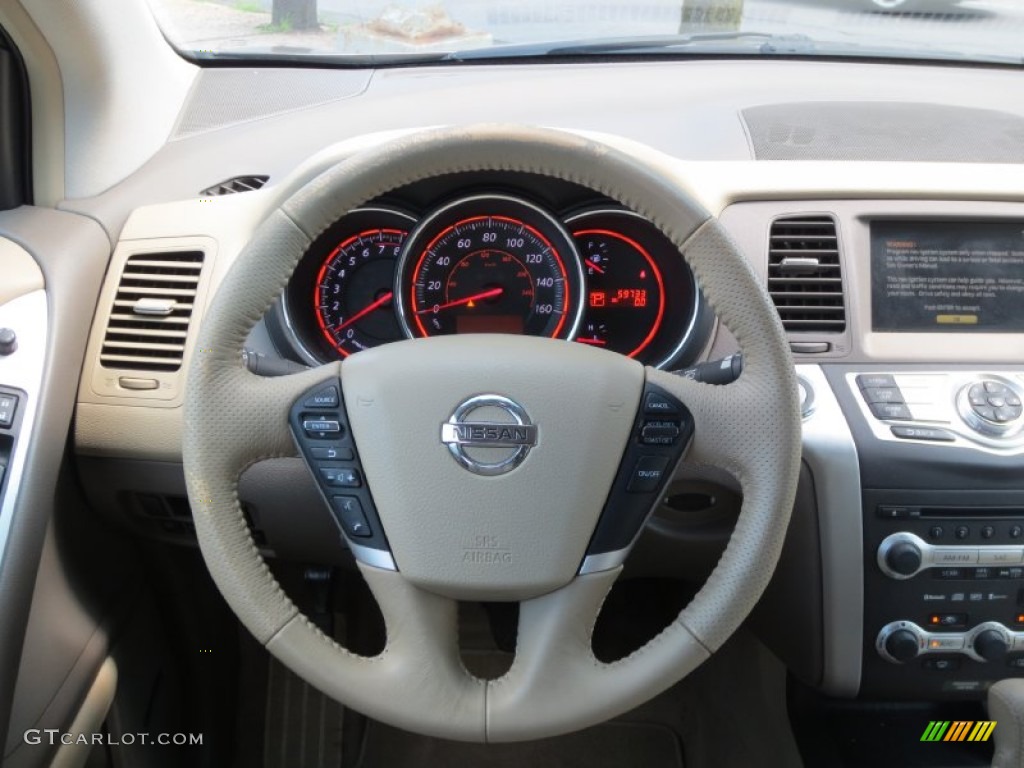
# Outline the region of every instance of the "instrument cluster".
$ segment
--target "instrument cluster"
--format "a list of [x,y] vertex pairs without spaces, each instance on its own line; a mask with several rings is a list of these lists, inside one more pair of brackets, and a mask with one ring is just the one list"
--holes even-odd
[[279,336],[305,361],[316,365],[396,340],[459,333],[514,333],[559,338],[603,348],[661,367],[687,364],[694,361],[710,335],[711,319],[692,274],[673,244],[646,219],[609,201],[589,199],[564,210],[522,192],[489,191],[451,195],[418,208],[415,200],[388,199],[348,212],[317,240],[299,264],[277,310]]

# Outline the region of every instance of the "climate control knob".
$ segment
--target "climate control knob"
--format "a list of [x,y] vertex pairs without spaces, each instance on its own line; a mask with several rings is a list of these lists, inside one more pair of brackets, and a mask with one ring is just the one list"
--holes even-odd
[[922,564],[922,554],[917,545],[909,541],[898,541],[889,548],[884,557],[885,563],[892,572],[905,576],[913,575],[919,570]]
[[974,638],[973,645],[975,652],[985,660],[990,662],[1002,660],[1009,649],[1004,635],[1000,632],[994,629],[986,629],[981,632]]
[[919,652],[919,644],[918,637],[912,632],[905,629],[895,631],[887,637],[884,644],[887,652],[892,658],[901,663],[909,661],[916,657]]

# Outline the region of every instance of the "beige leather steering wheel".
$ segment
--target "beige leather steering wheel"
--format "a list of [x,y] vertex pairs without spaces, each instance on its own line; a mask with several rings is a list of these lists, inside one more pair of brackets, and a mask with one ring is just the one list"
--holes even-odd
[[[801,429],[795,377],[781,324],[759,280],[714,219],[653,165],[590,139],[552,130],[486,125],[420,132],[345,160],[304,187],[270,215],[228,272],[204,320],[188,380],[183,451],[188,488],[201,550],[219,589],[242,622],[286,666],[334,698],[372,717],[412,731],[453,739],[500,742],[537,738],[576,730],[625,712],[676,683],[715,651],[745,619],[771,577],[783,542],[797,482]],[[517,170],[572,181],[619,201],[652,221],[676,244],[717,315],[736,337],[745,356],[742,377],[725,387],[701,384],[583,345],[525,337],[463,336],[405,341],[360,353],[345,361],[280,378],[261,378],[244,369],[240,352],[248,333],[278,296],[310,243],[345,212],[404,184],[457,171]],[[617,565],[580,574],[581,563],[633,426],[646,381],[674,395],[691,411],[696,428],[687,460],[723,467],[739,479],[744,494],[741,513],[725,553],[698,595],[661,634],[627,658],[605,665],[591,653],[591,634],[600,606],[621,568]],[[305,618],[277,584],[252,541],[237,498],[238,478],[245,468],[264,459],[298,454],[287,421],[292,404],[313,386],[340,381],[354,440],[398,570],[359,564],[385,618],[388,644],[379,656],[365,659],[343,649]],[[497,477],[475,476],[453,461],[437,430],[458,402],[480,392],[504,393],[526,408],[539,430],[539,442],[517,469]],[[456,608],[458,599],[520,600],[518,644],[511,671],[496,681],[477,680],[463,668],[457,646]],[[510,554],[487,566],[464,556],[467,540],[481,535]]]

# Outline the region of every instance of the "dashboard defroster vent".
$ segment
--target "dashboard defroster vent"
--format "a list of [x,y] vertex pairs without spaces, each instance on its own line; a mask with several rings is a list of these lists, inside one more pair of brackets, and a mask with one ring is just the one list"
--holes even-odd
[[263,175],[251,175],[234,177],[202,190],[198,195],[202,198],[240,193],[258,190],[264,186],[270,177]]
[[800,216],[776,219],[770,227],[768,257],[768,289],[787,332],[843,332],[847,326],[836,222],[829,216]]
[[126,261],[116,293],[100,353],[100,362],[103,367],[124,370],[159,371],[173,372],[179,370],[182,364],[188,331],[204,259],[203,251],[186,251],[142,254],[132,254]]

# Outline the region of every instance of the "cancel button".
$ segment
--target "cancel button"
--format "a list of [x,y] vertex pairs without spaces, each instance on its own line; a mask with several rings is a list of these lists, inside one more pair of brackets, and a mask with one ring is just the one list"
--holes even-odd
[[991,549],[985,548],[980,550],[979,555],[978,563],[988,565],[1018,564],[1022,562],[1022,556],[1024,556],[1024,550],[1018,549]]

